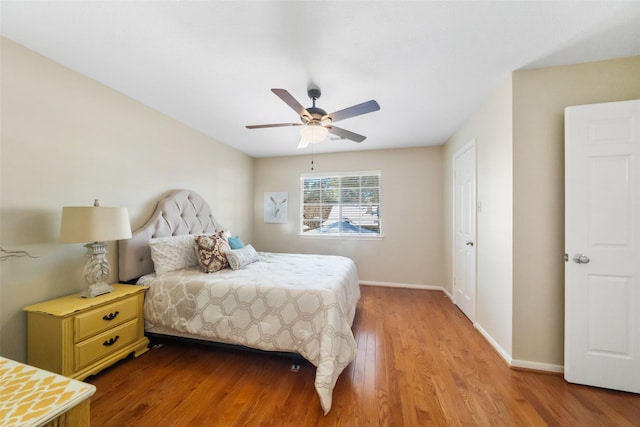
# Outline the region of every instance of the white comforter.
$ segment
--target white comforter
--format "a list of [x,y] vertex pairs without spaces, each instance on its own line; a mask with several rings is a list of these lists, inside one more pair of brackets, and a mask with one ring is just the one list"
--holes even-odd
[[315,387],[325,414],[331,409],[332,392],[340,373],[356,356],[356,344],[351,329],[360,292],[355,264],[351,259],[335,256],[259,253],[261,260],[241,270],[226,269],[212,274],[204,274],[195,267],[162,274],[142,283],[150,286],[145,299],[144,313],[147,330],[199,336],[207,339],[265,350],[299,353],[316,367]]

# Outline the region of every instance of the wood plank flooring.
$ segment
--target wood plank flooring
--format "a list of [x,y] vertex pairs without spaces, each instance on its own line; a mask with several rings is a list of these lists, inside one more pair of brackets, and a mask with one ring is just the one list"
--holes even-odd
[[314,387],[315,368],[304,360],[298,373],[290,372],[291,359],[237,350],[169,341],[136,359],[127,359],[87,380],[98,388],[91,401],[91,421],[93,426],[426,426],[640,426],[640,395],[569,384],[561,376],[514,370],[510,369],[458,309],[441,292],[362,286],[362,294],[353,328],[359,349],[356,360],[341,374],[333,394],[333,408],[327,416],[323,415]]

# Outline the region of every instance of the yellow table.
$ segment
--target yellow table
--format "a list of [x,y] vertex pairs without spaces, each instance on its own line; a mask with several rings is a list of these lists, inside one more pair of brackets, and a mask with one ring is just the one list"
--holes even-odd
[[0,423],[3,427],[16,426],[89,426],[89,399],[95,392],[95,386],[1,357],[0,358]]

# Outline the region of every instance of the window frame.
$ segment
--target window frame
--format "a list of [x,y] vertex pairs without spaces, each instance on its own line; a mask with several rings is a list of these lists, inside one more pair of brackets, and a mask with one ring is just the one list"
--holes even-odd
[[[300,201],[300,210],[298,218],[299,222],[298,229],[298,235],[303,238],[322,239],[346,239],[379,240],[383,238],[382,218],[379,213],[382,208],[383,201],[382,192],[382,170],[368,170],[366,171],[334,172],[318,173],[304,173],[300,175],[299,189]],[[364,176],[370,176],[374,175],[378,177],[378,213],[377,217],[378,225],[378,232],[369,233],[353,232],[325,232],[311,233],[303,231],[304,223],[305,197],[305,188],[304,184],[306,179],[315,178],[321,179],[330,178],[357,177],[361,178]],[[337,188],[340,195],[342,193],[341,189],[348,188],[341,185]],[[340,201],[336,204],[342,209],[343,203]],[[361,185],[356,188],[362,189]]]

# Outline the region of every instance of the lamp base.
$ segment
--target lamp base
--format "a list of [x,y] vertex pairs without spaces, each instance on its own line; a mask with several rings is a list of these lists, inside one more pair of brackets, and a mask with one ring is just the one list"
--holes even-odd
[[80,293],[83,298],[91,298],[111,292],[115,289],[106,282],[111,272],[111,268],[107,259],[107,252],[105,242],[93,242],[85,245],[87,252],[88,261],[84,269],[83,275],[89,286]]
[[115,288],[113,286],[106,283],[94,283],[81,291],[79,295],[83,298],[91,298],[95,297],[112,292]]

